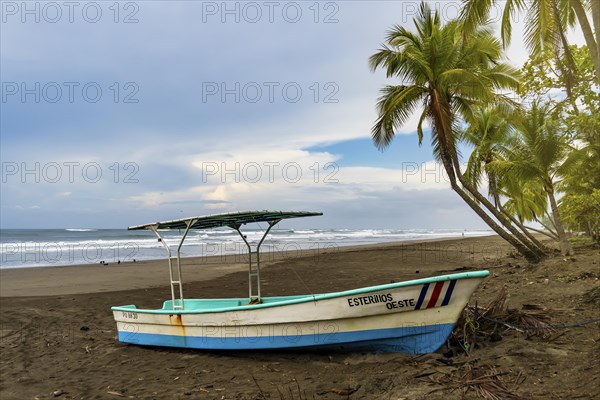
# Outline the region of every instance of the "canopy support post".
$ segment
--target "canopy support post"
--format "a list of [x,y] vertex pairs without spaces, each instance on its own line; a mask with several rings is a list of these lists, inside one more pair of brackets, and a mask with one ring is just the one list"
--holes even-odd
[[[258,304],[262,303],[260,281],[260,248],[273,226],[282,220],[279,219],[268,222],[269,225],[258,244],[254,253],[252,248],[244,234],[240,230],[241,224],[229,226],[236,230],[245,243],[248,249],[249,262],[248,266],[249,284],[249,304]],[[256,254],[256,263],[253,265],[253,254]],[[256,268],[252,268],[255,264]]]
[[[177,310],[175,309],[184,310],[184,301],[182,280],[181,259],[180,251],[183,244],[191,227],[197,220],[192,220],[186,221],[186,228],[184,233],[177,248],[176,257],[172,256],[172,252],[169,246],[159,233],[156,225],[149,226],[149,229],[153,231],[166,250],[168,255],[168,261],[172,302],[172,310]],[[173,266],[173,260],[176,260],[177,266],[175,277]],[[179,297],[177,300],[175,295],[176,291],[174,286],[178,286]]]

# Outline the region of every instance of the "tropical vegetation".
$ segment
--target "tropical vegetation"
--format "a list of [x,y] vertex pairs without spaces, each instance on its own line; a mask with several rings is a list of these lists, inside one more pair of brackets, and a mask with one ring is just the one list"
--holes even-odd
[[[452,188],[486,224],[531,262],[540,261],[549,251],[533,232],[542,233],[557,240],[564,255],[573,254],[567,236],[568,231],[583,231],[599,242],[600,210],[600,91],[594,81],[599,78],[598,61],[589,47],[569,45],[566,41],[566,29],[582,19],[575,10],[580,4],[595,14],[597,6],[585,0],[534,0],[527,12],[526,42],[531,50],[530,58],[520,71],[505,61],[504,48],[511,35],[510,15],[524,9],[522,0],[507,0],[501,28],[501,38],[497,38],[487,22],[487,15],[495,0],[465,0],[463,12],[459,18],[443,22],[438,11],[422,3],[412,29],[397,24],[387,34],[385,43],[369,60],[371,70],[383,69],[387,77],[399,80],[399,84],[384,86],[377,103],[378,116],[372,128],[372,138],[378,149],[385,149],[393,140],[395,133],[415,112],[421,111],[416,129],[420,146],[423,140],[425,121],[431,128],[431,140],[434,156],[444,167]],[[466,148],[471,152],[462,159],[459,148]],[[538,223],[537,228],[525,224]]]
[[[586,49],[594,66],[596,84],[600,83],[600,2],[596,0],[463,0],[461,19],[464,23],[464,31],[465,38],[477,27],[489,20],[494,7],[503,7],[501,19],[501,37],[505,47],[510,43],[512,36],[512,23],[515,17],[525,17],[525,43],[533,57],[549,50],[554,54],[565,58],[567,71],[574,72],[576,68],[567,38],[568,30],[577,26],[581,31],[586,43]],[[573,82],[568,82],[567,91],[572,86]]]

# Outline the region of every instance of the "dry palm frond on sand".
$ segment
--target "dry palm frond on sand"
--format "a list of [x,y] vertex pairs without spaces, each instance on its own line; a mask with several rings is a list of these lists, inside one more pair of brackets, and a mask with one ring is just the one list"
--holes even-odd
[[453,391],[460,390],[464,395],[471,390],[480,397],[487,400],[516,399],[521,399],[525,398],[513,389],[509,389],[509,385],[516,387],[525,379],[520,373],[509,382],[506,378],[508,374],[500,372],[492,365],[486,364],[477,366],[475,361],[465,365],[451,372],[432,375],[427,378],[434,384],[444,385],[444,387],[431,391],[433,392],[445,390]]
[[519,309],[508,309],[508,289],[505,285],[496,298],[485,307],[476,306],[465,308],[449,340],[449,347],[453,348],[457,346],[467,353],[478,343],[485,341],[497,341],[502,339],[501,333],[507,330],[515,330],[524,334],[528,337],[536,336],[546,339],[556,333],[556,329],[550,324],[550,317],[547,311],[542,307],[529,305]]

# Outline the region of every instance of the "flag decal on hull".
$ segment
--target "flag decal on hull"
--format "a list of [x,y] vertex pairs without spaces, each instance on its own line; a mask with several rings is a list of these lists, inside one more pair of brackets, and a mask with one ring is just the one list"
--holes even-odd
[[435,284],[429,283],[424,284],[421,290],[415,309],[416,310],[428,308],[432,308],[438,306],[445,306],[449,304],[456,284],[456,280],[436,282]]

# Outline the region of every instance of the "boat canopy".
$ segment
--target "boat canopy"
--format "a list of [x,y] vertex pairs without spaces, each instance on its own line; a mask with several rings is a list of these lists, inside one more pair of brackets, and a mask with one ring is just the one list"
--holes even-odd
[[319,212],[289,211],[291,212],[277,211],[265,211],[250,211],[216,214],[204,216],[192,217],[161,222],[157,222],[129,227],[128,230],[155,229],[207,229],[226,226],[236,229],[245,224],[263,222],[276,223],[284,219],[313,216],[319,216],[324,214]]
[[[249,299],[250,304],[261,303],[260,274],[260,248],[271,228],[284,219],[324,215],[320,212],[270,211],[251,211],[227,213],[193,217],[161,222],[157,222],[129,227],[128,230],[151,230],[166,249],[168,261],[173,309],[184,309],[183,282],[181,270],[181,249],[189,231],[193,229],[207,229],[226,226],[235,229],[248,248]],[[268,226],[254,250],[240,229],[243,224],[267,222]],[[159,231],[165,229],[183,229],[184,231],[177,248],[175,257],[173,256],[171,247],[162,237]],[[174,268],[173,262],[176,262],[176,268]]]

